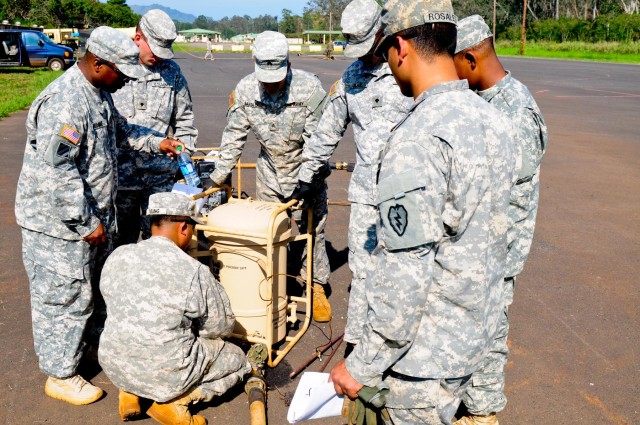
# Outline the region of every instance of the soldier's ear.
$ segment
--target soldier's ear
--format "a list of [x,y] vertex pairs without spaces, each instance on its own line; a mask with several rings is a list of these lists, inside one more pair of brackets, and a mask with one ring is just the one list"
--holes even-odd
[[188,231],[189,231],[190,225],[188,222],[184,221],[179,223],[179,227],[178,229],[181,235],[187,235]]
[[477,66],[476,55],[471,51],[469,51],[464,53],[464,60],[468,62],[470,68],[473,72],[476,68]]
[[415,49],[413,47],[412,43],[408,40],[396,35],[395,40],[393,46],[395,46],[397,50],[397,55],[399,62],[399,64],[403,62],[408,55],[412,52],[415,53]]
[[141,43],[142,37],[142,35],[140,33],[136,32],[134,38],[134,43],[139,47]]
[[99,58],[95,56],[93,56],[90,61],[91,68],[93,69],[94,73],[98,74],[100,71],[101,66],[105,65],[104,64],[103,61]]

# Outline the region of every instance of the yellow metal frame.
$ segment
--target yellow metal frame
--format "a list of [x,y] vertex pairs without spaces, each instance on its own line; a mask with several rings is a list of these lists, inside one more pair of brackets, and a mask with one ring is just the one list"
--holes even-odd
[[[304,322],[299,330],[293,336],[285,335],[285,345],[280,349],[272,348],[275,344],[272,324],[273,316],[274,300],[270,298],[265,316],[270,323],[266,326],[267,332],[266,338],[232,333],[233,338],[250,342],[264,344],[268,351],[267,363],[269,367],[275,367],[302,337],[307,330],[311,321],[313,238],[312,208],[307,208],[308,223],[306,233],[288,237],[287,243],[306,239],[307,252],[306,261],[306,295],[302,297],[288,296],[287,310],[295,309],[294,314],[297,314],[299,302],[304,304]],[[273,232],[276,219],[279,214],[285,211],[294,209],[298,201],[292,200],[284,204],[277,202],[278,208],[272,213],[266,233],[234,232],[227,229],[202,225],[196,225],[196,230],[204,231],[221,236],[226,235],[258,238],[266,240],[267,262],[266,261],[267,280],[270,285],[269,297],[273,297],[273,273],[274,237]],[[231,199],[231,187],[225,186],[212,188],[193,196],[194,200],[199,199],[221,190],[226,190]],[[255,168],[255,164],[238,164],[238,199],[241,193],[241,168]],[[196,251],[195,257],[212,256],[210,251]],[[199,160],[199,156],[191,159]]]

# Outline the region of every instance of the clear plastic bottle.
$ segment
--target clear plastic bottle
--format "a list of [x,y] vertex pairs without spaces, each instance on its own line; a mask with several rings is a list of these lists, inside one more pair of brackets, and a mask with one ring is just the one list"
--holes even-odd
[[177,160],[181,171],[187,184],[194,187],[199,187],[201,183],[200,179],[191,159],[187,152],[182,151],[182,146],[176,146],[179,153]]

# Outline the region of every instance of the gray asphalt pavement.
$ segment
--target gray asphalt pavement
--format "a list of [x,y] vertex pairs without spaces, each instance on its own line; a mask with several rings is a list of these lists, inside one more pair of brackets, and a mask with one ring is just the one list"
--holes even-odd
[[[637,126],[640,119],[640,66],[503,58],[505,66],[527,85],[538,101],[550,129],[550,146],[542,167],[541,202],[533,249],[524,273],[519,277],[515,301],[510,312],[510,360],[507,366],[507,408],[499,415],[501,425],[530,424],[640,424],[640,358],[639,290],[635,279],[640,255],[640,133]],[[44,376],[39,371],[32,343],[28,282],[22,266],[20,233],[13,214],[15,190],[24,148],[26,111],[19,112],[0,122],[0,262],[0,424],[120,424],[117,412],[117,391],[102,372],[93,372],[92,381],[106,389],[106,397],[94,404],[78,408],[44,396]],[[313,326],[277,368],[268,370],[268,417],[270,425],[286,424],[287,405],[299,379],[289,380],[288,375],[313,353],[314,349],[342,332],[345,320],[350,274],[347,264],[347,242],[348,206],[331,206],[327,232],[332,268],[330,300],[335,313],[331,325]],[[197,55],[178,52],[177,59],[191,85],[201,146],[218,146],[224,125],[229,93],[241,78],[254,70],[249,55],[219,55],[214,62],[201,60]],[[212,424],[249,424],[249,413],[245,396],[240,389],[199,410]],[[326,91],[350,63],[339,55],[333,62],[310,56],[292,56],[292,65],[318,74]],[[330,200],[345,201],[349,174],[337,170],[328,178]],[[333,159],[352,162],[355,157],[352,133],[350,129]],[[254,138],[249,139],[242,160],[254,163],[259,148]],[[246,172],[242,188],[252,195],[254,173]],[[308,422],[335,425],[343,423],[338,418]],[[328,360],[316,361],[306,370],[318,371]],[[343,345],[326,369],[343,356]],[[140,424],[154,423],[147,417]]]

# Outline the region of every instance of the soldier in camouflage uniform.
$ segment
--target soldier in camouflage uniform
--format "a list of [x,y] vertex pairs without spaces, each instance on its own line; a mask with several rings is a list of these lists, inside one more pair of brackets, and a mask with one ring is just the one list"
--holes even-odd
[[[153,129],[163,138],[170,134],[176,139],[182,141],[188,151],[193,152],[196,148],[198,132],[194,126],[194,115],[192,109],[192,100],[187,82],[173,56],[171,45],[177,36],[175,25],[170,17],[163,11],[153,8],[143,15],[136,29],[134,41],[140,50],[140,62],[146,71],[145,75],[137,80],[128,83],[113,96],[114,103],[120,114],[126,118],[128,122]],[[141,229],[143,240],[150,236],[148,220],[141,216],[141,212],[146,210],[149,196],[154,193],[170,191],[175,181],[175,176],[179,169],[177,162],[165,157],[123,148],[118,154],[118,191],[116,201],[118,213],[118,229],[114,243],[116,247],[128,243],[134,243],[138,240]]]
[[138,63],[138,47],[121,32],[108,27],[99,27],[93,31],[87,43],[87,53],[83,61],[68,70],[44,90],[32,104],[26,124],[28,134],[23,164],[17,188],[15,210],[17,222],[22,228],[24,265],[30,282],[34,344],[41,370],[49,376],[44,391],[50,396],[75,404],[87,404],[101,398],[102,390],[86,382],[76,371],[83,352],[83,339],[92,310],[93,289],[99,276],[100,261],[109,251],[115,218],[114,200],[116,188],[116,141],[129,140],[138,150],[175,152],[177,142],[154,137],[147,129],[128,125],[114,110],[110,94],[121,88],[128,79],[140,77],[144,72]]
[[382,155],[378,178],[377,201],[379,212],[378,235],[379,244],[373,254],[379,274],[366,277],[365,292],[369,308],[361,339],[350,356],[334,367],[330,375],[337,392],[355,398],[371,388],[386,392],[386,407],[393,423],[450,424],[472,373],[481,365],[496,331],[501,308],[506,256],[509,194],[515,179],[516,154],[511,143],[513,132],[508,118],[474,94],[465,81],[458,80],[453,61],[456,36],[456,20],[450,0],[389,0],[382,12],[384,37],[375,51],[385,56],[402,92],[415,99],[407,116],[393,129]]
[[[224,130],[215,170],[210,176],[215,184],[222,184],[240,158],[249,130],[253,131],[262,146],[256,165],[257,178],[256,189],[258,200],[286,203],[293,198],[302,159],[302,150],[317,127],[326,95],[317,76],[304,71],[290,68],[288,57],[288,45],[285,36],[277,32],[267,31],[257,35],[253,48],[255,60],[255,72],[242,79],[230,95],[227,116],[227,125]],[[313,219],[315,230],[313,261],[313,279],[314,283],[313,312],[314,320],[321,322],[330,321],[331,310],[322,285],[327,285],[330,273],[328,257],[326,252],[324,231],[328,212],[325,181],[323,176],[315,180],[312,186],[305,188],[305,197],[312,197]],[[300,229],[307,230],[307,215],[303,214],[298,221]],[[303,257],[301,275],[306,277],[306,249]]]
[[140,415],[139,397],[155,400],[147,413],[161,423],[184,423],[201,424],[207,421],[201,416],[192,417],[187,408],[188,404],[203,401],[207,402],[220,395],[239,382],[251,368],[241,348],[221,340],[232,333],[235,321],[226,291],[216,280],[208,268],[192,258],[184,252],[191,241],[195,224],[202,223],[196,216],[196,203],[183,194],[170,192],[150,195],[147,213],[151,220],[152,238],[140,242],[120,247],[114,251],[105,264],[101,280],[101,287],[107,306],[107,319],[100,343],[99,355],[100,363],[107,376],[120,390],[119,414],[124,421]]
[[471,89],[476,90],[478,95],[505,113],[511,118],[522,155],[522,167],[519,172],[517,183],[512,192],[509,213],[511,224],[509,231],[507,261],[504,283],[504,308],[497,335],[481,369],[475,372],[463,400],[470,414],[456,423],[463,425],[482,424],[498,424],[495,413],[503,410],[507,402],[504,392],[504,369],[508,355],[507,338],[509,325],[508,320],[508,307],[512,303],[516,276],[522,271],[532,243],[539,196],[539,177],[541,161],[547,146],[547,129],[540,111],[533,97],[526,87],[503,68],[494,50],[492,34],[481,16],[474,15],[459,21],[456,51],[454,62],[459,76],[468,80]]
[[376,176],[379,157],[392,128],[408,111],[412,100],[401,93],[387,64],[373,54],[373,47],[380,35],[380,19],[381,7],[373,0],[353,0],[344,10],[341,21],[342,31],[347,41],[344,53],[346,57],[358,59],[348,67],[340,79],[334,83],[329,93],[329,98],[315,133],[303,151],[303,163],[300,169],[299,178],[302,182],[311,183],[313,178],[332,155],[345,132],[349,123],[353,125],[356,147],[356,163],[350,183],[348,199],[351,203],[349,227],[349,266],[353,276],[350,289],[347,323],[345,331],[345,341],[354,345],[359,340],[367,311],[366,298],[364,294],[364,280],[367,274],[376,272],[371,259],[371,253],[377,244],[375,228],[378,213],[375,206],[376,194]]

